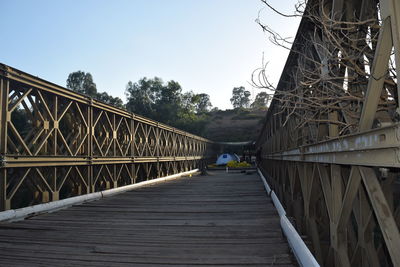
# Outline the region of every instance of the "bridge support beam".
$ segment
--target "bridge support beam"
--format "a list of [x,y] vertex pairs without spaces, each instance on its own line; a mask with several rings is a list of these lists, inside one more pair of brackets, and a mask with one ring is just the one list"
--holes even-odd
[[145,180],[151,180],[168,173],[173,174],[183,170],[194,169],[201,159],[213,156],[213,146],[211,141],[101,102],[92,98],[61,87],[0,63],[0,211],[43,202],[53,201],[79,195],[97,192],[104,189],[116,188]]
[[7,193],[6,189],[7,185],[7,173],[6,169],[0,169],[0,211],[2,211],[7,210],[11,208],[11,204],[9,199],[7,199]]
[[[380,4],[371,0],[330,0],[326,1],[312,0],[307,2],[307,6],[289,56],[266,117],[264,126],[256,144],[259,164],[269,176],[269,182],[290,215],[294,217],[299,231],[303,231],[311,241],[314,254],[322,266],[399,266],[400,237],[399,233],[400,219],[400,190],[398,186],[400,174],[400,86],[398,79],[400,71],[400,3],[395,0],[379,0]],[[301,209],[294,203],[302,203]]]

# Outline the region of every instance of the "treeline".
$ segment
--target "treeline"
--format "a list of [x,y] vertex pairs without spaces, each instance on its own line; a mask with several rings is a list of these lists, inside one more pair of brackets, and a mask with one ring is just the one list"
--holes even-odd
[[77,92],[85,94],[111,105],[126,109],[132,112],[178,128],[199,135],[204,135],[205,127],[207,123],[207,114],[212,107],[209,95],[203,93],[197,94],[191,92],[182,93],[182,86],[177,82],[172,80],[165,83],[161,79],[157,77],[150,79],[145,77],[134,83],[130,81],[127,83],[125,94],[127,98],[125,105],[120,98],[111,96],[104,92],[101,93],[97,91],[96,85],[91,74],[80,71],[69,74],[67,81],[67,88]]
[[242,87],[237,87],[233,88],[232,95],[232,96],[230,100],[235,110],[236,109],[247,109],[260,110],[267,109],[267,106],[270,99],[270,96],[265,92],[261,92],[257,94],[253,102],[251,102],[251,97],[250,99],[251,94],[249,91],[245,90],[245,87],[241,86]]
[[204,134],[204,127],[207,122],[207,114],[212,106],[209,95],[205,94],[196,94],[191,91],[182,94],[182,88],[178,82],[172,80],[166,83],[156,77],[152,79],[144,78],[135,83],[129,82],[126,88],[126,96],[127,98],[126,109],[135,113],[146,116],[153,119],[192,133],[202,135]]
[[[126,109],[132,112],[178,128],[195,134],[205,136],[206,126],[209,121],[211,113],[218,111],[218,108],[212,108],[209,95],[204,93],[197,94],[191,91],[183,93],[181,85],[175,81],[163,82],[159,77],[149,78],[145,77],[136,82],[129,81],[126,87],[125,93],[127,100],[125,104],[120,98],[111,96],[105,92],[98,92],[95,83],[91,74],[80,71],[69,74],[67,81],[67,88],[77,92],[85,94],[111,105]],[[254,109],[258,110],[262,109],[266,109],[269,98],[265,92],[260,92],[252,103],[250,97],[250,92],[246,91],[244,87],[235,87],[232,92],[232,97],[230,100],[234,108],[242,110]]]
[[99,93],[97,90],[96,84],[94,83],[92,75],[90,73],[86,73],[82,71],[77,71],[69,74],[66,84],[67,88],[79,93],[85,94],[108,104],[113,105],[120,108],[124,108],[125,107],[122,100],[120,98],[111,96],[105,92]]

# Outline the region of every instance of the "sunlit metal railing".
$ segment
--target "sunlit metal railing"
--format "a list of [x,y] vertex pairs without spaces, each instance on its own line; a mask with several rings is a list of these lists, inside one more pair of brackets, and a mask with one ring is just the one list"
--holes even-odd
[[115,107],[103,103],[33,76],[5,65],[0,65],[0,154],[1,158],[0,179],[0,210],[4,210],[36,204],[117,187],[198,168],[211,154],[212,142],[208,140]]

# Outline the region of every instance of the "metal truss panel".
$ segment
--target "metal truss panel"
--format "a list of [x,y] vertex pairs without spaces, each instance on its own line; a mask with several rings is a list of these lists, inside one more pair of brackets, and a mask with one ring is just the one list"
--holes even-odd
[[399,266],[400,189],[399,185],[400,169],[400,96],[398,83],[400,46],[400,6],[398,0],[348,0],[309,0],[288,58],[266,116],[263,127],[256,143],[258,164],[267,179],[299,231],[308,241],[316,258],[321,266]]
[[85,95],[74,92],[0,63],[0,190],[0,210],[26,206],[99,191],[173,174],[203,166],[208,159],[213,158],[213,141],[191,134],[158,122],[103,103]]

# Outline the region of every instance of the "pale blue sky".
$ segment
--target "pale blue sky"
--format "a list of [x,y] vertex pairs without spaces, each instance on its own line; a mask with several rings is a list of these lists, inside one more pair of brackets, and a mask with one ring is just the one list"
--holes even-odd
[[[229,101],[233,87],[244,86],[254,94],[259,92],[248,84],[253,70],[261,65],[263,51],[265,60],[269,62],[270,78],[277,83],[288,52],[270,44],[267,37],[255,22],[259,11],[265,6],[258,0],[97,0],[0,0],[1,15],[0,62],[22,70],[63,86],[69,73],[79,70],[90,72],[93,76],[99,91],[106,91],[114,96],[119,96],[125,101],[125,87],[129,80],[136,81],[142,77],[161,77],[165,82],[172,79],[179,82],[185,91],[204,92],[210,94],[212,104],[222,109],[232,108]],[[295,36],[299,20],[282,18],[265,8],[261,13],[262,20],[281,32],[286,36]],[[272,1],[270,2],[285,12],[293,13],[295,0]]]

